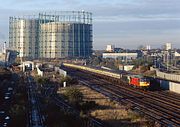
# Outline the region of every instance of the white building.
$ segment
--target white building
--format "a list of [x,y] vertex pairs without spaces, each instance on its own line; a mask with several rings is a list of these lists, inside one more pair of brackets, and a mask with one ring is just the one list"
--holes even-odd
[[165,50],[171,50],[172,48],[172,44],[170,43],[166,43],[165,46]]
[[174,54],[175,57],[180,57],[180,53],[176,52]]
[[151,46],[150,45],[146,45],[146,50],[150,50],[151,48]]
[[114,45],[107,45],[106,47],[106,51],[111,52],[113,52],[115,47]]
[[137,58],[138,54],[139,53],[103,53],[103,58],[115,58],[113,59],[119,58],[123,60],[132,60]]
[[119,70],[129,71],[133,69],[134,65],[119,65]]

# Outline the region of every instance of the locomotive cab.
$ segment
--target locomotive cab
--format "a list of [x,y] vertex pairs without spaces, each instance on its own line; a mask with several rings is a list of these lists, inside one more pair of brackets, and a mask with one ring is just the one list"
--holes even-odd
[[141,78],[140,81],[140,86],[143,86],[141,87],[145,86],[149,86],[150,84],[150,80],[146,78]]
[[147,78],[141,78],[140,81],[140,88],[144,89],[145,90],[149,89],[150,84],[150,80]]

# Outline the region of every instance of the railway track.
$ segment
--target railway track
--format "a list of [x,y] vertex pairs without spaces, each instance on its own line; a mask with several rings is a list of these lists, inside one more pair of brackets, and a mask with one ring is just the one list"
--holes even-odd
[[[126,101],[130,102],[136,106],[138,106],[146,110],[146,112],[149,111],[148,114],[153,112],[156,115],[161,116],[157,118],[159,119],[157,120],[167,119],[169,120],[163,121],[167,124],[174,124],[168,119],[172,119],[172,118],[176,119],[180,117],[179,114],[175,113],[177,108],[173,110],[172,109],[173,107],[166,105],[161,105],[163,104],[156,101],[155,102],[151,99],[146,97],[140,96],[131,92],[130,92],[126,89],[118,89],[117,87],[110,85],[106,84],[102,84],[104,85],[103,88],[105,88],[111,91],[111,95],[113,95],[117,97],[119,97],[119,95],[121,95],[120,97],[124,96],[123,97],[119,99],[126,99]],[[97,80],[93,83],[99,84],[100,81],[96,79]],[[178,126],[180,123],[178,122],[177,121],[175,125]],[[179,121],[180,119],[176,120]],[[154,110],[149,110],[152,109]],[[171,110],[173,111],[170,111]]]
[[155,94],[161,94],[161,96],[166,96],[164,97],[169,98],[173,100],[178,101],[176,102],[180,104],[180,95],[176,93],[174,93],[167,91],[158,91],[156,92],[152,92]]
[[29,125],[27,126],[32,127],[45,127],[44,124],[43,116],[42,116],[39,102],[35,88],[35,84],[32,82],[32,78],[30,77],[28,77],[29,84],[28,87],[28,91],[29,107],[30,107],[29,114]]
[[180,124],[180,98],[175,98],[172,94],[172,96],[165,95],[163,91],[162,92],[163,94],[161,96],[161,92],[156,92],[146,91],[146,92],[132,88],[128,86],[120,84],[116,85],[118,84],[111,83],[107,80],[98,78],[92,74],[88,73],[88,74],[82,71],[74,71],[73,69],[67,69],[67,71],[69,70],[70,74],[75,77],[84,82],[93,86],[94,85],[101,87],[104,91],[113,96],[117,100],[125,103],[129,103],[133,105],[134,109],[140,109],[139,111],[149,116],[160,123],[165,126],[169,126],[178,127]]

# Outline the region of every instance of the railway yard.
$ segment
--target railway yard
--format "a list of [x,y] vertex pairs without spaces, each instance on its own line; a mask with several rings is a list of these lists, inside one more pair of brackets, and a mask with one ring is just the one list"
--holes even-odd
[[[21,112],[25,115],[20,114],[18,117],[21,116],[25,120],[23,124],[32,127],[55,126],[65,125],[69,126],[76,125],[84,127],[119,127],[123,126],[134,127],[134,126],[141,127],[179,127],[180,123],[180,94],[175,93],[164,90],[156,89],[142,89],[129,84],[123,80],[119,79],[119,76],[115,74],[116,78],[108,76],[110,74],[114,74],[108,72],[104,75],[101,73],[97,73],[92,71],[79,68],[75,68],[66,66],[60,66],[61,72],[57,73],[54,69],[46,67],[47,69],[44,73],[43,77],[37,76],[35,72],[31,73],[30,71],[20,74],[19,75],[19,82],[14,86],[14,90],[17,94],[15,98],[17,102],[18,98],[23,99],[23,103],[18,102],[12,109],[13,110],[17,107],[23,107],[23,110],[19,109],[14,113],[7,110],[8,115],[12,120],[7,124],[12,125],[17,118],[15,114]],[[82,94],[82,100],[77,103],[73,103],[66,98],[67,90],[71,88],[79,89]],[[66,72],[68,76],[61,76],[62,72]],[[1,114],[6,110],[2,109]],[[17,78],[18,74],[16,76],[12,78]],[[15,123],[18,125],[20,123]],[[64,89],[64,93],[62,92]]]
[[78,79],[80,83],[89,87],[93,89],[118,102],[119,103],[127,106],[135,111],[145,115],[147,117],[154,120],[163,126],[176,127],[180,126],[180,95],[171,92],[165,91],[144,91],[140,89],[134,88],[128,85],[125,85],[123,82],[115,80],[106,76],[104,76],[92,73],[85,71],[74,69],[67,67],[63,67],[63,69],[67,71],[69,75]]

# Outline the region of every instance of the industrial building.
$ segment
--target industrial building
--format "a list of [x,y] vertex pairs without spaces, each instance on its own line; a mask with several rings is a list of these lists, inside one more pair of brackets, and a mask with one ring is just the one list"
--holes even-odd
[[19,57],[25,57],[34,59],[35,58],[60,58],[77,57],[81,57],[85,58],[91,56],[92,52],[92,40],[93,42],[92,33],[92,13],[83,11],[59,11],[57,12],[42,12],[35,16],[14,17],[10,17],[9,30],[9,42],[10,48],[15,49],[19,52]]

